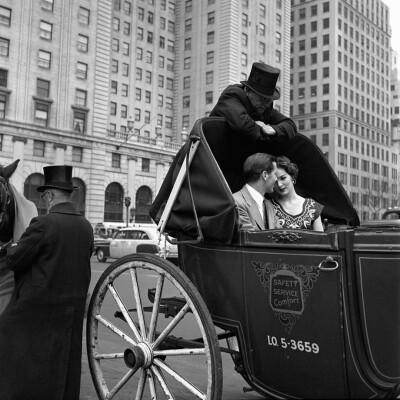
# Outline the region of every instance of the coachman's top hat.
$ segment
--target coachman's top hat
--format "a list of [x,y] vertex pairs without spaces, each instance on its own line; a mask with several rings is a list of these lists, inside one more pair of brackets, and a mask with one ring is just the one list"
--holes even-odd
[[275,100],[279,98],[280,94],[276,88],[276,84],[281,70],[260,62],[254,62],[249,77],[247,81],[240,82],[261,96],[268,99]]
[[57,166],[48,166],[43,168],[45,179],[44,185],[38,187],[36,191],[42,192],[46,190],[51,188],[64,190],[68,191],[72,191],[73,189],[77,189],[79,187],[73,186],[72,179],[72,166],[59,165]]

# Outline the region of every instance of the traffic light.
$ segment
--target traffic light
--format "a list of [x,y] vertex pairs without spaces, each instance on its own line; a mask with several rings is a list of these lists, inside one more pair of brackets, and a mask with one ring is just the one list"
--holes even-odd
[[125,197],[124,200],[125,206],[128,207],[131,205],[131,197]]

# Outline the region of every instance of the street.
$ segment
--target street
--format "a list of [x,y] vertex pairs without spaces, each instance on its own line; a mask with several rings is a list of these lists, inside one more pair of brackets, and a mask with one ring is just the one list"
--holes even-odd
[[[253,391],[248,392],[244,392],[243,388],[250,389],[240,374],[235,371],[233,362],[228,354],[222,353],[223,369],[223,400],[259,400],[264,398],[262,396]],[[89,369],[86,347],[86,330],[84,326],[82,365],[82,375],[80,400],[96,400],[97,396],[94,388]],[[96,257],[92,257],[92,277],[90,287],[91,294],[94,287],[100,276],[113,260],[102,263],[98,262]],[[188,373],[192,378],[191,382],[197,385],[197,378],[200,382],[199,366],[195,363],[191,364],[184,364],[185,373]],[[108,378],[121,379],[120,368],[114,364],[108,371]],[[114,398],[118,400],[132,399],[132,392],[124,391],[120,391]],[[185,400],[193,399],[193,395],[181,395],[180,399]],[[114,340],[113,335],[109,335],[105,340]],[[110,373],[116,376],[110,377]],[[225,346],[225,342],[221,345]],[[84,323],[86,326],[86,319]]]

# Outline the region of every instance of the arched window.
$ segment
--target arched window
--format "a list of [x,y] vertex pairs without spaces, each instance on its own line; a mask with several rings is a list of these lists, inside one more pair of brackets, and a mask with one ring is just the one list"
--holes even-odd
[[135,209],[136,207],[135,216],[135,222],[153,222],[149,214],[149,209],[152,202],[152,193],[150,188],[146,186],[141,186],[138,190],[136,194],[136,200]]
[[104,221],[114,221],[118,222],[123,221],[124,197],[124,193],[123,189],[121,185],[115,182],[113,182],[107,186],[105,194]]
[[24,196],[35,204],[38,210],[38,215],[46,214],[47,212],[45,203],[40,197],[41,194],[37,190],[38,187],[44,184],[44,176],[38,173],[34,173],[29,176],[25,181],[24,186]]
[[84,183],[81,179],[77,178],[72,178],[72,182],[74,186],[80,188],[73,191],[72,202],[75,207],[76,207],[77,211],[81,213],[84,217],[85,215],[85,206],[86,192],[86,188]]

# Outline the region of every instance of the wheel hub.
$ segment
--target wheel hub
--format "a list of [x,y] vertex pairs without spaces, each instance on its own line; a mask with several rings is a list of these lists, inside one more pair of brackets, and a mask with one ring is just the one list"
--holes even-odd
[[129,348],[124,351],[124,361],[128,368],[136,369],[141,368],[148,368],[153,362],[153,354],[151,349],[146,343],[142,342],[136,346]]

